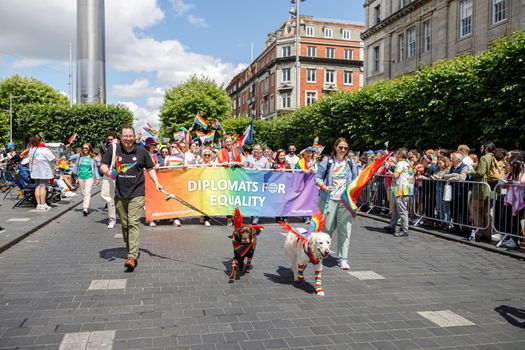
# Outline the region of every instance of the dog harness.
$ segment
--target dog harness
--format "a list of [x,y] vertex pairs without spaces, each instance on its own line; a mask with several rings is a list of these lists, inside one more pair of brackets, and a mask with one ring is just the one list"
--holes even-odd
[[313,264],[319,264],[320,260],[315,259],[315,258],[312,251],[310,246],[308,245],[308,241],[304,241],[303,244],[303,249],[305,253],[309,258],[310,262]]

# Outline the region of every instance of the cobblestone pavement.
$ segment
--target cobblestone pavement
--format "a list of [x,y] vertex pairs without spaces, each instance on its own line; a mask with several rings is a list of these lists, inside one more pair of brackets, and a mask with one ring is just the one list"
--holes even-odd
[[221,226],[206,227],[185,222],[181,228],[160,224],[155,228],[143,226],[140,265],[134,273],[122,272],[125,253],[118,229],[107,231],[102,201],[95,200],[96,211],[86,218],[76,210],[69,212],[0,255],[0,349],[7,349],[151,349],[413,349],[525,349],[525,280],[523,276],[524,263],[515,259],[419,233],[413,233],[407,238],[395,238],[380,231],[382,223],[361,217],[354,222],[350,254],[351,272],[341,271],[332,259],[325,262],[323,280],[326,297],[319,297],[314,294],[312,266],[306,269],[304,286],[292,285],[288,261],[283,252],[284,238],[275,224],[267,225],[259,240],[252,273],[231,284],[227,283],[227,270],[232,253],[229,231]]

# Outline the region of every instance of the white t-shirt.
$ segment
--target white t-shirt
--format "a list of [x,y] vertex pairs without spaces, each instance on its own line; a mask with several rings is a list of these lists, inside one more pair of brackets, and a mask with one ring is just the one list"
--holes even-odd
[[195,156],[192,152],[188,151],[186,151],[184,157],[185,155],[185,162],[184,160],[185,165],[191,165],[196,164],[196,161]]
[[472,167],[473,163],[472,157],[471,159],[469,156],[467,156],[463,158],[462,162],[466,165],[470,167]]
[[30,149],[28,158],[30,167],[31,177],[33,179],[50,179],[54,178],[54,167],[51,162],[55,160],[55,156],[53,154],[48,148],[44,147],[34,147]]
[[290,156],[288,153],[285,158],[285,159],[289,164],[291,169],[295,169],[295,167],[299,160],[299,157],[296,155]]

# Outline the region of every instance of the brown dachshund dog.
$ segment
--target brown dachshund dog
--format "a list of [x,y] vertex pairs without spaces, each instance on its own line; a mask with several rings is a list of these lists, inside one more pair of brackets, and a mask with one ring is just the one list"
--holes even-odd
[[[237,277],[237,271],[239,270],[249,274],[250,271],[252,259],[254,255],[257,243],[257,236],[261,231],[263,227],[258,225],[242,225],[242,217],[238,208],[234,213],[234,225],[235,229],[231,237],[234,253],[234,257],[232,261],[231,271],[229,277],[229,283],[233,283]],[[246,264],[243,262],[246,257]]]

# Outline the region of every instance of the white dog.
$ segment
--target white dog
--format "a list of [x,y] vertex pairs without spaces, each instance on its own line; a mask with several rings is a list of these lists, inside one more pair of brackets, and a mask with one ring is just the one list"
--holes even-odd
[[[322,232],[314,232],[310,234],[305,238],[302,238],[293,232],[289,232],[284,245],[285,253],[292,261],[292,266],[291,268],[294,274],[294,282],[300,282],[304,281],[304,270],[308,263],[313,263],[315,270],[315,286],[316,294],[323,297],[325,294],[322,287],[321,272],[322,274],[322,260],[330,254],[331,237],[327,234]],[[307,231],[300,228],[296,229],[300,234],[304,234]]]

